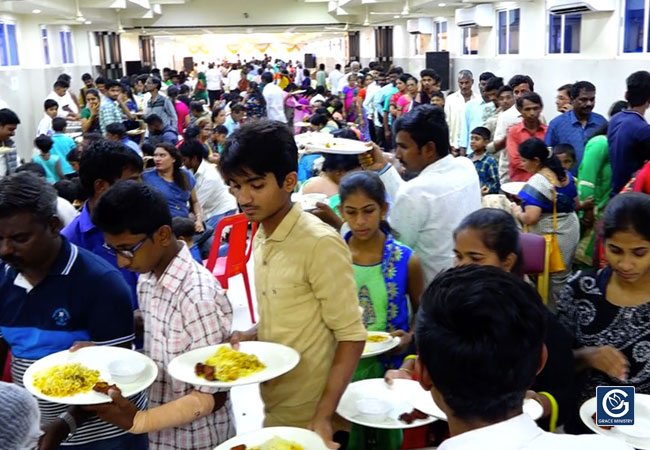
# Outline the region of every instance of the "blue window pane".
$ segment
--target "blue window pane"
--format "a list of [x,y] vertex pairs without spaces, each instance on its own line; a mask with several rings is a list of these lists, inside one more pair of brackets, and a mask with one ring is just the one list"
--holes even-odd
[[68,58],[66,46],[65,34],[64,30],[59,32],[60,37],[60,41],[62,53],[62,63],[65,63],[64,64],[68,62]]
[[66,32],[66,42],[68,58],[68,62],[70,63],[74,63],[74,58],[72,44],[72,34],[70,31]]
[[644,36],[643,24],[645,5],[644,0],[625,0],[625,14],[624,33],[623,52],[642,52]]
[[558,54],[562,52],[561,41],[561,27],[562,17],[559,15],[555,15],[551,14],[549,17],[549,54]]
[[580,43],[581,21],[581,14],[565,15],[564,46],[564,53],[580,53]]
[[507,54],[507,11],[502,11],[498,13],[498,25],[499,29],[498,42],[498,54]]
[[46,65],[50,65],[50,61],[49,46],[47,28],[42,28],[41,32],[42,36],[43,47],[44,53],[44,60]]
[[519,37],[520,15],[520,9],[509,10],[509,36],[510,34],[509,43],[509,54],[519,54]]
[[2,23],[0,23],[0,66],[8,66],[7,50],[7,46],[5,32],[5,25]]
[[14,24],[7,24],[7,44],[9,56],[9,65],[19,65],[19,61],[17,48],[16,33],[16,28]]

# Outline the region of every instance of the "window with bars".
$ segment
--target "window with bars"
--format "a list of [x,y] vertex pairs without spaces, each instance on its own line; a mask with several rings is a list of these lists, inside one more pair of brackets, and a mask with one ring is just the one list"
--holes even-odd
[[462,55],[478,55],[478,27],[466,27],[462,29]]
[[51,64],[50,63],[50,58],[49,41],[47,28],[43,26],[41,29],[41,36],[43,49],[44,59],[44,63],[47,65]]
[[519,40],[520,18],[520,10],[519,8],[513,9],[498,11],[498,54],[502,55],[515,54],[519,54]]
[[549,14],[549,54],[580,53],[581,14],[558,15]]
[[62,30],[59,33],[60,42],[62,53],[62,64],[74,64],[74,54],[72,44],[72,31]]
[[436,21],[435,24],[435,51],[439,52],[448,50],[447,43],[447,25],[448,27],[447,21]]
[[650,50],[649,39],[645,37],[646,34],[649,26],[646,14],[648,7],[649,0],[622,0],[623,4],[623,36],[622,51],[625,53],[636,53],[647,52]]
[[0,22],[0,66],[18,66],[19,64],[16,35],[16,27],[14,23]]

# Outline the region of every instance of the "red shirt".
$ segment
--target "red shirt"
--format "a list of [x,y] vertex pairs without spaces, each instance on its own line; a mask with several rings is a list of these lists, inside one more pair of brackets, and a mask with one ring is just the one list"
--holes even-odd
[[506,142],[506,148],[509,159],[509,175],[511,181],[521,181],[526,182],[532,175],[523,168],[521,164],[521,160],[518,149],[520,144],[530,138],[536,137],[544,141],[547,125],[540,122],[539,127],[536,132],[533,133],[525,127],[523,120],[515,125],[511,126],[508,130]]

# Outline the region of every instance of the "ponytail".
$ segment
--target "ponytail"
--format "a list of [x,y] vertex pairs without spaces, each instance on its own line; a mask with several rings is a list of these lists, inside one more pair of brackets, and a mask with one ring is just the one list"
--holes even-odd
[[566,172],[561,163],[558,157],[553,154],[552,149],[549,149],[544,142],[538,138],[530,138],[520,144],[518,150],[520,155],[525,158],[531,160],[537,158],[543,166],[549,168],[557,177],[560,182],[564,182],[567,177]]

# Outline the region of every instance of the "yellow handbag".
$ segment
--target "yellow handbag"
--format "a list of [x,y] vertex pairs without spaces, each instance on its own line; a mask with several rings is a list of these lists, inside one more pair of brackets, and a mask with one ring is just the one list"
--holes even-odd
[[557,195],[555,185],[551,179],[550,180],[553,190],[553,233],[544,235],[548,246],[550,247],[549,266],[549,273],[553,273],[562,272],[566,270],[565,266],[557,238]]

